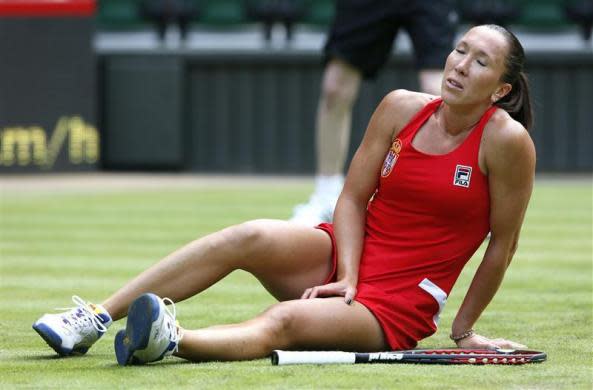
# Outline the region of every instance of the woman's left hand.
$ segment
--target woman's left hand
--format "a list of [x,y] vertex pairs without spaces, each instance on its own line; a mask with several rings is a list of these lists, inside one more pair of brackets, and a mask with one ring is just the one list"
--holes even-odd
[[335,282],[306,289],[300,299],[309,299],[313,298],[320,297],[343,296],[347,304],[351,304],[356,294],[356,286],[343,280]]
[[458,341],[457,346],[464,349],[511,349],[520,350],[525,349],[528,347],[519,343],[504,339],[500,338],[494,339],[489,339],[483,336],[477,334],[473,334],[473,335]]

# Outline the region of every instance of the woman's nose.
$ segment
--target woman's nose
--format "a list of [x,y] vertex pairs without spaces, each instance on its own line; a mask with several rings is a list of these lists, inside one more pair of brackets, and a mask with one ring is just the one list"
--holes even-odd
[[454,68],[458,73],[463,75],[466,76],[467,76],[468,73],[469,61],[467,58],[465,58],[458,62]]

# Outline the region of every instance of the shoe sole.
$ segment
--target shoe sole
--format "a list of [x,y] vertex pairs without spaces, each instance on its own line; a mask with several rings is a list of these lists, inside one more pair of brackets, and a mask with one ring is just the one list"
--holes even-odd
[[136,299],[129,307],[126,328],[117,332],[114,342],[116,357],[118,364],[123,366],[143,363],[135,359],[133,355],[135,351],[144,349],[148,346],[152,324],[159,316],[160,304],[157,296],[148,292]]
[[57,334],[48,326],[42,323],[41,324],[35,323],[32,327],[52,349],[61,356],[67,356],[71,355],[73,351],[69,349],[65,349],[61,347],[62,343],[61,337]]

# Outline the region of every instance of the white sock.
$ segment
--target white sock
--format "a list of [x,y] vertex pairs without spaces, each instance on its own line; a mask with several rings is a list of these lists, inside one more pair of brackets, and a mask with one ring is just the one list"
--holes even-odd
[[319,196],[323,198],[337,198],[341,192],[343,187],[344,181],[344,175],[338,174],[334,175],[317,175],[315,178],[315,189],[314,193]]

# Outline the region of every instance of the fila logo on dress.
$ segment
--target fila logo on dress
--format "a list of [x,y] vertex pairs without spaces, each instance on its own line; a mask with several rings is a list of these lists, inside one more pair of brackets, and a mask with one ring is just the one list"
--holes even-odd
[[461,187],[469,188],[472,170],[471,166],[458,165],[456,167],[453,184]]

